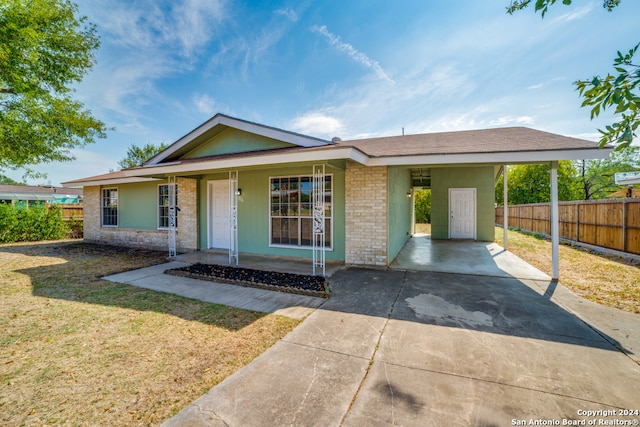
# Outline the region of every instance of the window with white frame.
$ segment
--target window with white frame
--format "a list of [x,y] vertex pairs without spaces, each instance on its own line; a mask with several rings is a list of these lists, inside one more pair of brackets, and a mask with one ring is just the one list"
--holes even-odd
[[102,226],[113,227],[118,227],[118,188],[103,188],[102,191],[101,203],[102,207],[101,212]]
[[[313,199],[312,195],[313,181],[312,176],[296,176],[294,177],[274,177],[270,179],[270,244],[292,247],[312,247],[313,211]],[[325,216],[325,247],[332,248],[332,208],[333,204],[332,185],[332,176],[326,174],[324,192]]]
[[[158,228],[163,229],[169,229],[169,184],[162,184],[158,186]],[[178,187],[176,184],[175,189],[175,206],[179,205],[178,204]],[[178,226],[178,219],[176,214],[176,229]]]

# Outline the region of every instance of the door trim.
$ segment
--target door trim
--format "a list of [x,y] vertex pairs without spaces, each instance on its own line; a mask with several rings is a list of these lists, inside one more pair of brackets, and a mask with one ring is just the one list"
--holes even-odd
[[[477,188],[448,188],[448,225],[448,239],[458,239],[463,240],[468,239],[477,240]],[[468,238],[464,237],[460,237],[452,238],[452,223],[451,219],[452,213],[452,192],[457,190],[464,190],[470,192],[472,199],[472,235],[474,236]]]
[[214,221],[212,208],[213,198],[213,186],[215,183],[224,182],[226,187],[229,188],[229,179],[225,179],[221,180],[207,180],[207,202],[206,206],[207,216],[207,249],[229,249],[227,248],[217,248],[213,247],[213,237],[212,233],[214,228]]

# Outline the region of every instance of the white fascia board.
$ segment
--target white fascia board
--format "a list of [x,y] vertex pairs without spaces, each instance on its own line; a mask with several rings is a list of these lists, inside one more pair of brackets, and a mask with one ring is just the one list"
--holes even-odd
[[219,124],[231,127],[240,130],[304,147],[315,147],[333,144],[331,142],[298,134],[287,132],[282,130],[245,121],[222,115],[217,115],[206,122],[186,135],[179,139],[164,151],[155,156],[145,164],[149,166],[154,166],[158,163]]
[[136,177],[122,177],[124,178],[107,179],[101,180],[79,181],[75,181],[71,182],[61,183],[63,187],[75,188],[79,187],[92,186],[109,185],[134,183],[149,182],[157,181],[161,180],[156,178]]
[[384,157],[371,158],[367,163],[367,166],[388,166],[417,165],[421,164],[430,165],[461,164],[471,164],[475,163],[492,164],[505,164],[532,163],[565,160],[604,159],[608,157],[612,148],[604,148],[600,149],[570,150],[523,152],[493,153],[459,154],[425,155]]
[[618,181],[618,185],[623,185],[640,184],[640,178],[632,178],[630,179],[620,180]]
[[137,169],[129,171],[123,171],[126,175],[134,177],[162,174],[176,174],[214,170],[229,169],[257,166],[266,166],[278,164],[325,161],[334,160],[343,160],[347,159],[355,161],[359,163],[366,164],[369,158],[360,151],[352,147],[342,147],[323,150],[298,151],[291,153],[266,155],[204,161],[200,162],[190,162],[179,164],[150,166],[141,169]]

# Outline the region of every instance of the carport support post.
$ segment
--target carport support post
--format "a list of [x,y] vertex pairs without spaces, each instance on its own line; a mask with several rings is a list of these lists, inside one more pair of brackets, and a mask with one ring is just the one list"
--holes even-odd
[[552,281],[559,281],[559,219],[558,196],[558,179],[557,175],[558,169],[558,161],[552,161],[550,171],[550,192],[551,196],[550,215],[550,223],[552,243]]
[[508,165],[504,165],[503,168],[503,234],[504,232],[503,241],[503,246],[505,251],[508,250],[508,224],[509,220],[508,199]]

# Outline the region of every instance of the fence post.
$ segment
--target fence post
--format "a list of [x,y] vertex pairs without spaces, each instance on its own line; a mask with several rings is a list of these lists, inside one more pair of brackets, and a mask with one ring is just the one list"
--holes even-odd
[[626,244],[627,236],[626,212],[626,210],[627,200],[626,198],[622,200],[622,252],[626,252],[627,248]]
[[576,242],[579,242],[579,235],[580,219],[579,221],[580,213],[580,203],[576,203]]

